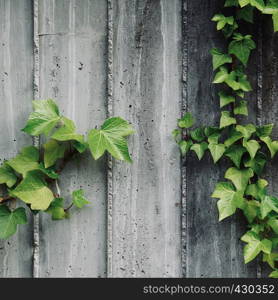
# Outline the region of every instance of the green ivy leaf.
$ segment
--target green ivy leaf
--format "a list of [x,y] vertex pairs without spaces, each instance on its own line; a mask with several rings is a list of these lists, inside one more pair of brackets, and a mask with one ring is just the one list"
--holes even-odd
[[278,233],[278,219],[276,218],[270,218],[267,223],[273,230],[277,235]]
[[257,47],[256,46],[250,35],[242,36],[242,35],[238,33],[234,35],[233,39],[234,39],[229,45],[229,54],[233,54],[246,66],[249,59],[250,54],[251,50],[255,49]]
[[211,154],[213,158],[214,163],[218,163],[216,162],[222,157],[224,153],[226,148],[224,144],[219,144],[211,143],[208,145],[208,149],[209,149]]
[[231,180],[235,186],[237,190],[244,191],[247,185],[250,178],[254,176],[252,169],[238,169],[234,167],[232,167],[228,169],[225,174],[225,178]]
[[262,12],[264,11],[265,5],[264,0],[250,0],[250,4],[255,7]]
[[229,157],[238,169],[239,167],[240,169],[241,160],[243,155],[246,151],[246,149],[240,145],[231,145],[233,146],[229,147],[225,153],[225,156]]
[[261,199],[262,194],[264,198],[265,192],[265,188],[268,184],[268,182],[266,180],[262,179],[258,179],[256,183],[254,184],[249,184],[246,189],[245,194],[248,195],[249,195],[256,199]]
[[218,144],[218,141],[221,135],[220,133],[215,133],[211,135],[208,137],[208,142],[211,144]]
[[232,59],[230,55],[220,52],[222,51],[216,48],[212,48],[210,52],[212,56],[213,68],[213,70],[215,70],[219,67],[223,65],[224,64],[233,62],[232,61]]
[[208,144],[205,142],[203,142],[199,144],[197,143],[193,145],[192,145],[190,150],[194,151],[196,154],[199,160],[201,160],[204,154],[208,147]]
[[234,114],[237,115],[243,115],[248,116],[248,113],[247,102],[243,100],[241,101],[240,101],[238,105],[234,108]]
[[226,17],[222,14],[217,14],[212,18],[212,22],[213,21],[217,22],[217,30],[221,30],[222,29],[228,24],[228,25],[232,25],[234,24],[234,20],[233,16]]
[[13,170],[8,164],[4,163],[0,168],[0,184],[5,184],[9,187],[12,187],[17,181],[17,177],[14,172]]
[[260,240],[259,236],[255,233],[251,231],[249,231],[241,237],[241,240],[247,243],[248,244],[244,246],[244,259],[245,263],[247,263],[251,261],[262,251],[265,253],[269,254],[271,251],[272,246],[272,242],[271,241],[266,239]]
[[199,142],[203,141],[205,139],[204,130],[203,128],[196,128],[196,129],[190,132],[191,138],[196,141]]
[[232,184],[228,182],[221,182],[217,183],[216,187],[212,195],[213,198],[218,198],[220,199],[217,203],[219,214],[219,221],[220,221],[230,216],[235,213],[236,209],[242,205],[243,201],[243,193],[239,191],[235,191],[235,190]]
[[236,119],[230,116],[230,112],[228,111],[222,111],[221,113],[220,124],[220,128],[223,128],[229,126],[233,124],[236,124]]
[[51,214],[52,218],[52,220],[60,220],[65,219],[67,214],[66,213],[63,206],[64,204],[64,199],[62,198],[55,198],[51,203],[47,210],[45,211],[50,214]]
[[272,124],[266,124],[268,125],[258,126],[256,128],[256,133],[258,137],[265,137],[269,136],[272,132],[274,125]]
[[236,6],[237,8],[238,4],[238,0],[226,0],[224,6],[225,7],[229,7]]
[[114,117],[106,120],[103,124],[100,129],[94,129],[89,132],[88,137],[88,141],[90,150],[94,159],[98,159],[103,155],[106,150],[114,157],[117,159],[132,162],[132,161],[129,155],[127,142],[125,137],[133,133],[134,132],[130,124],[126,121],[118,117]]
[[20,199],[24,202],[30,204],[32,210],[46,210],[54,198],[52,191],[47,187],[42,177],[40,172],[36,171],[29,171],[26,176],[18,186],[14,190],[10,191],[10,195],[16,197]]
[[274,32],[277,32],[278,30],[278,13],[276,13],[272,15],[273,24]]
[[278,150],[278,141],[272,141],[270,137],[266,136],[268,137],[260,137],[260,138],[267,146],[270,152],[271,156],[272,159]]
[[252,6],[248,5],[241,9],[237,12],[237,19],[247,21],[245,22],[253,23],[254,8]]
[[214,78],[213,83],[217,84],[222,83],[226,81],[228,79],[229,75],[228,71],[226,67],[221,66],[219,71],[216,73]]
[[73,199],[73,203],[76,207],[81,208],[85,205],[90,203],[84,196],[84,191],[81,189],[73,191],[72,195]]
[[17,225],[25,224],[27,223],[27,219],[25,211],[25,209],[21,207],[16,209],[12,211],[5,205],[0,205],[0,239],[6,239],[15,233],[17,229]]
[[250,0],[238,0],[240,6],[243,7],[249,4],[250,2]]
[[272,253],[268,254],[264,253],[263,256],[263,261],[268,263],[270,267],[274,269],[275,267],[275,262],[278,261],[278,253]]
[[278,270],[274,270],[276,271],[272,271],[269,275],[270,278],[278,278]]
[[172,136],[175,140],[177,142],[181,141],[182,135],[182,133],[181,129],[174,129],[172,132]]
[[221,108],[231,103],[234,103],[235,101],[235,97],[228,94],[223,91],[220,91],[218,94],[220,98],[220,108]]
[[181,128],[189,128],[193,126],[195,122],[195,120],[192,116],[191,113],[187,112],[182,118],[178,120],[178,126]]
[[24,178],[25,177],[27,172],[33,170],[35,170],[39,168],[39,162],[38,164],[39,156],[39,151],[36,147],[32,146],[29,146],[27,147],[22,148],[21,152],[14,158],[6,162],[9,166],[13,168],[16,172],[22,174]]
[[209,126],[204,129],[204,134],[205,132],[206,137],[208,137],[214,134],[218,134],[219,133],[220,135],[220,129],[217,127]]
[[44,161],[45,169],[54,165],[58,159],[63,157],[66,149],[66,145],[64,144],[59,144],[56,140],[52,139],[43,145],[44,151]]
[[259,143],[255,140],[248,140],[244,138],[243,141],[243,145],[247,150],[250,155],[250,156],[253,160],[257,152],[260,148],[260,147]]
[[36,136],[43,134],[48,135],[53,128],[54,128],[61,118],[58,107],[54,100],[50,99],[46,100],[37,100],[33,101],[33,107],[34,111],[30,115],[26,125],[22,130],[27,133],[31,135]]
[[236,127],[236,131],[240,132],[245,139],[249,139],[254,132],[256,132],[256,129],[254,125],[252,124],[249,124],[245,125],[237,125]]
[[261,202],[260,211],[261,209],[261,214],[263,219],[267,216],[269,212],[274,211],[277,213],[278,213],[278,199],[274,197],[266,195],[265,195]]
[[250,225],[258,215],[259,213],[260,202],[253,200],[249,200],[251,201],[245,201],[243,206],[242,208],[243,212],[249,223]]
[[258,152],[255,157],[254,159],[250,158],[244,161],[244,166],[247,167],[251,168],[259,177],[261,175],[263,170],[266,163],[266,157],[264,153],[262,152]]
[[229,137],[224,143],[227,148],[229,147],[244,136],[243,135],[241,132],[237,131],[233,128],[232,129],[230,132]]
[[179,145],[182,156],[184,156],[190,149],[190,148],[193,144],[192,140],[188,140],[188,141],[183,140],[178,143]]

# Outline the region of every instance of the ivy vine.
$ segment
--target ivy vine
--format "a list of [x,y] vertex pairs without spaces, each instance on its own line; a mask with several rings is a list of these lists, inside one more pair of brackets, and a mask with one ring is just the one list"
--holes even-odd
[[180,148],[183,156],[190,150],[195,152],[200,161],[207,150],[210,153],[215,164],[223,157],[227,157],[233,165],[227,169],[224,176],[227,181],[218,182],[211,197],[219,199],[217,203],[220,221],[236,213],[237,210],[241,210],[246,218],[248,225],[248,231],[240,238],[245,244],[243,254],[245,263],[249,263],[262,253],[262,258],[273,270],[269,276],[278,279],[278,198],[267,194],[267,188],[268,182],[261,177],[267,161],[274,157],[278,150],[278,142],[271,139],[273,124],[258,126],[251,124],[239,124],[237,117],[241,115],[248,116],[248,107],[245,94],[253,90],[245,72],[251,52],[257,47],[251,35],[243,33],[240,29],[240,24],[244,29],[244,22],[253,23],[254,10],[272,15],[274,31],[278,31],[278,0],[226,0],[224,6],[229,8],[228,13],[234,12],[231,16],[220,13],[213,16],[212,21],[216,23],[217,30],[221,30],[228,43],[228,47],[226,51],[216,48],[211,49],[213,70],[216,71],[213,84],[222,84],[223,89],[218,93],[221,112],[219,126],[200,127],[192,130],[186,130],[193,126],[195,121],[188,111],[178,122],[178,128],[173,131],[173,135]]
[[[44,144],[40,148],[33,146],[24,147],[16,157],[5,161],[0,168],[0,180],[1,190],[3,193],[0,197],[0,239],[6,239],[15,233],[19,224],[27,224],[27,219],[26,208],[29,208],[33,214],[43,211],[51,215],[53,220],[61,220],[69,217],[69,212],[72,207],[80,209],[90,202],[85,198],[83,189],[79,189],[72,192],[72,202],[68,207],[64,208],[64,200],[57,192],[53,191],[61,173],[67,163],[75,159],[89,149],[94,159],[96,160],[103,156],[107,150],[114,158],[130,162],[132,161],[129,154],[126,137],[134,132],[130,124],[126,121],[118,117],[113,117],[106,120],[99,129],[94,129],[90,130],[85,140],[84,135],[76,133],[76,127],[73,121],[60,114],[59,109],[54,100],[49,99],[47,100],[37,100],[33,101],[33,106],[34,110],[30,115],[26,125],[22,130],[26,133],[32,136],[38,136],[43,135]],[[27,205],[16,205],[21,202]]]

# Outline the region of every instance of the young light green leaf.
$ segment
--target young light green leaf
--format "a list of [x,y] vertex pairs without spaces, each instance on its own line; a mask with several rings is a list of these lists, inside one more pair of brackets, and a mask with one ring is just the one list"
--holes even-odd
[[17,229],[17,225],[23,224],[27,224],[27,219],[25,211],[26,210],[22,207],[18,208],[13,211],[12,211],[5,205],[0,205],[0,239],[6,239],[15,233]]
[[230,95],[223,91],[220,91],[218,94],[220,98],[220,108],[221,108],[231,103],[234,103],[235,101],[235,97]]
[[278,278],[278,269],[276,270],[271,272],[269,275],[270,278]]
[[270,137],[266,136],[267,137],[260,137],[260,138],[267,146],[270,152],[271,156],[271,158],[273,158],[278,150],[278,141],[272,141]]
[[193,126],[195,122],[194,118],[192,117],[191,113],[187,112],[182,118],[178,120],[178,126],[181,128],[189,128]]
[[253,198],[258,199],[260,200],[262,195],[264,195],[266,191],[265,188],[268,184],[268,182],[266,180],[262,179],[258,179],[258,181],[254,184],[249,184],[246,189],[245,194],[248,195],[252,196]]
[[220,124],[220,128],[223,128],[229,126],[233,124],[236,124],[236,119],[230,116],[230,112],[228,111],[222,111],[221,113]]
[[256,128],[256,133],[258,137],[265,137],[269,136],[272,132],[274,125],[275,124],[266,124],[268,125],[258,126]]
[[219,67],[223,65],[224,64],[233,62],[232,61],[232,59],[230,55],[223,53],[218,49],[216,48],[212,48],[210,52],[212,56],[213,68],[213,70],[215,70]]
[[40,172],[38,171],[29,171],[26,176],[18,186],[14,190],[10,191],[10,195],[16,197],[20,199],[26,203],[31,204],[31,210],[46,210],[54,198],[52,191],[47,187],[44,181]]
[[272,15],[273,24],[274,32],[277,32],[278,30],[278,13],[276,13]]
[[235,191],[235,190],[232,184],[228,182],[221,182],[217,183],[216,187],[212,195],[213,198],[218,198],[220,199],[217,203],[219,214],[219,221],[220,221],[230,216],[235,213],[236,209],[242,205],[243,201],[243,193],[240,191]]
[[60,115],[58,107],[54,100],[49,99],[47,100],[37,100],[33,101],[33,107],[34,111],[30,115],[26,125],[22,130],[27,133],[31,135],[36,136],[43,134],[48,135],[52,129],[56,126],[60,119]]
[[240,101],[238,105],[234,108],[234,114],[237,115],[243,115],[248,116],[248,113],[247,102],[243,100],[241,101]]
[[237,125],[236,127],[236,131],[240,132],[245,139],[249,139],[254,132],[256,132],[256,129],[254,125],[252,124],[249,124],[245,125]]
[[38,164],[39,156],[39,151],[36,147],[32,146],[29,146],[27,147],[22,148],[21,152],[14,158],[6,162],[6,164],[13,168],[16,172],[22,174],[24,178],[25,177],[27,172],[33,170],[35,170],[39,168],[39,162]]
[[229,147],[225,153],[225,156],[229,157],[233,162],[237,168],[240,168],[241,160],[243,155],[246,151],[246,149],[240,145],[231,145],[233,146]]
[[211,143],[208,145],[208,149],[209,149],[211,154],[213,158],[214,163],[215,163],[222,157],[224,153],[226,148],[224,144],[221,144]]
[[190,149],[191,150],[195,152],[199,160],[201,160],[204,154],[208,147],[208,144],[205,142],[203,142],[199,144],[197,143],[192,145]]
[[63,208],[64,203],[64,199],[62,198],[55,198],[51,203],[47,210],[45,211],[50,214],[51,214],[52,218],[52,220],[61,220],[66,218],[66,213],[64,207]]
[[226,17],[222,14],[217,14],[212,18],[212,22],[213,21],[217,22],[217,30],[220,30],[224,28],[226,24],[227,25],[232,25],[234,24],[234,20],[233,16]]
[[8,164],[4,163],[0,168],[0,184],[5,184],[9,187],[12,187],[17,181],[17,177],[14,172],[13,170]]
[[242,207],[243,212],[249,223],[250,224],[252,224],[254,220],[259,214],[259,212],[260,202],[253,200],[246,201],[245,199],[244,205]]
[[180,149],[182,156],[183,156],[188,152],[190,148],[193,144],[192,140],[184,141],[186,140],[182,140],[178,143],[180,148]]
[[76,207],[81,208],[85,205],[90,203],[84,196],[84,191],[81,189],[73,191],[72,195],[73,199],[73,203]]
[[48,168],[54,165],[58,159],[63,157],[66,149],[66,145],[62,143],[63,144],[59,144],[56,140],[52,139],[43,145],[44,151],[44,162],[45,168]]
[[238,169],[234,167],[232,167],[228,169],[225,174],[225,178],[231,180],[235,186],[237,190],[244,191],[247,185],[250,178],[254,176],[252,169]]
[[265,7],[265,5],[264,0],[250,0],[250,4],[255,7],[262,12],[264,11]]
[[265,195],[261,202],[260,211],[261,209],[261,214],[263,219],[267,216],[269,212],[274,211],[277,213],[278,213],[278,199],[274,197],[266,195]]
[[222,83],[226,81],[228,79],[229,75],[228,71],[226,67],[221,66],[219,71],[216,74],[214,78],[213,83],[217,84]]
[[117,159],[124,160],[130,162],[132,161],[129,155],[127,142],[125,137],[133,133],[134,132],[130,124],[124,120],[118,117],[114,117],[106,120],[101,127],[101,129],[94,129],[90,131],[88,135],[88,139],[89,147],[94,159],[98,159],[103,155],[106,150],[113,156]]
[[277,235],[278,233],[278,219],[276,218],[270,218],[267,223],[272,229]]
[[218,144],[218,141],[221,135],[221,133],[215,133],[211,135],[208,137],[208,142],[211,144]]
[[240,6],[243,7],[249,4],[250,2],[250,0],[238,0]]
[[257,152],[260,148],[260,147],[259,143],[255,140],[248,140],[244,138],[243,141],[243,145],[246,149],[250,155],[250,156],[253,160]]
[[80,142],[84,142],[84,137],[81,135],[76,133],[76,127],[73,121],[65,117],[62,117],[61,120],[63,124],[63,126],[57,129],[52,136],[52,140],[53,139],[60,141],[65,141],[74,140]]

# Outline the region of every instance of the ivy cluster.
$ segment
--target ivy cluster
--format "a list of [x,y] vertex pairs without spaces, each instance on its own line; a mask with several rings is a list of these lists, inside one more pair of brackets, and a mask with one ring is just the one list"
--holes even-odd
[[227,169],[224,176],[227,181],[218,182],[211,197],[219,199],[217,203],[220,221],[236,213],[240,209],[248,222],[248,230],[240,239],[246,243],[243,252],[245,264],[262,254],[263,261],[268,263],[273,270],[269,276],[278,279],[278,198],[268,194],[266,189],[268,182],[261,177],[267,161],[274,157],[278,150],[278,142],[271,139],[273,124],[258,126],[251,124],[239,124],[238,115],[248,116],[248,107],[246,99],[246,93],[253,90],[245,72],[251,52],[257,47],[251,35],[240,32],[239,26],[245,22],[253,23],[253,15],[256,9],[264,14],[271,14],[273,19],[274,31],[278,31],[278,0],[225,0],[225,7],[229,7],[229,13],[233,11],[232,15],[216,14],[212,19],[216,24],[216,29],[222,31],[228,43],[227,51],[215,48],[211,50],[213,70],[216,71],[213,84],[221,84],[222,90],[218,93],[221,112],[219,126],[200,127],[192,130],[186,130],[194,125],[194,119],[190,113],[186,113],[178,122],[178,128],[173,131],[173,135],[180,148],[183,156],[190,150],[195,152],[200,161],[207,150],[210,153],[215,164],[224,156],[234,165]]
[[5,161],[0,168],[0,182],[2,194],[0,197],[0,239],[6,239],[15,233],[19,224],[27,224],[26,208],[29,208],[33,214],[43,211],[51,215],[53,220],[61,220],[69,217],[69,210],[73,207],[81,208],[90,202],[85,198],[83,189],[76,190],[72,192],[72,202],[68,207],[64,208],[64,200],[58,193],[53,191],[55,187],[54,183],[58,180],[61,172],[67,163],[83,153],[89,149],[94,159],[99,159],[107,151],[116,159],[123,160],[131,162],[126,137],[134,132],[131,125],[126,121],[118,117],[113,117],[106,120],[99,129],[91,129],[86,137],[76,132],[76,127],[73,121],[60,114],[59,109],[54,100],[39,100],[33,101],[33,106],[34,110],[30,115],[26,125],[22,130],[26,133],[32,136],[38,136],[43,135],[44,144],[40,148],[33,146],[24,147],[16,157]]

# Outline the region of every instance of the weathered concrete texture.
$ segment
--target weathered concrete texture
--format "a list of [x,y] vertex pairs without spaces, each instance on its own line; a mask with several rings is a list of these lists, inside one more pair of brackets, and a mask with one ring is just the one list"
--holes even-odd
[[[40,44],[40,84],[41,98],[52,97],[57,100],[63,114],[74,120],[80,133],[86,133],[104,120],[106,116],[106,19],[107,12],[106,1],[90,0],[74,0],[68,1],[59,0],[55,1],[39,1],[39,16],[40,24],[39,28]],[[40,277],[105,277],[106,267],[106,169],[105,159],[95,162],[88,153],[85,157],[68,165],[63,172],[60,183],[61,196],[69,202],[71,192],[76,189],[83,188],[91,204],[80,212],[73,208],[70,220],[55,222],[51,221],[49,216],[43,216],[41,226],[40,271]]]
[[113,19],[113,86],[114,114],[127,119],[133,124],[136,132],[129,140],[133,161],[131,165],[115,161],[113,168],[112,249],[110,259],[112,263],[111,277],[181,277],[180,218],[180,167],[179,152],[172,139],[171,132],[176,125],[176,119],[180,115],[181,95],[181,1],[154,0],[112,1]]
[[[217,181],[223,180],[224,171],[230,164],[224,161],[214,167],[211,157],[207,152],[201,163],[192,151],[186,162],[186,209],[186,237],[184,246],[185,264],[184,276],[189,277],[256,277],[256,263],[245,266],[243,262],[242,249],[242,244],[239,240],[244,228],[238,218],[230,218],[218,223],[217,200],[210,197]],[[220,113],[218,95],[218,86],[211,84],[213,77],[211,58],[209,51],[212,47],[219,47],[225,49],[226,45],[223,42],[223,36],[215,31],[215,24],[209,21],[215,13],[219,12],[223,6],[222,1],[203,1],[185,1],[187,5],[185,11],[188,27],[183,34],[183,38],[188,40],[187,49],[182,49],[187,52],[187,91],[185,99],[187,108],[197,119],[196,126],[218,125]]]
[[[20,131],[24,126],[27,117],[31,109],[31,103],[33,96],[32,71],[33,67],[32,30],[32,0],[0,0],[0,101],[1,105],[0,116],[0,134],[1,138],[0,147],[0,164],[4,159],[8,159],[16,155],[21,147],[32,144],[32,140]],[[32,275],[32,236],[31,224],[20,226],[18,233],[8,240],[0,242],[0,277],[28,277]]]

